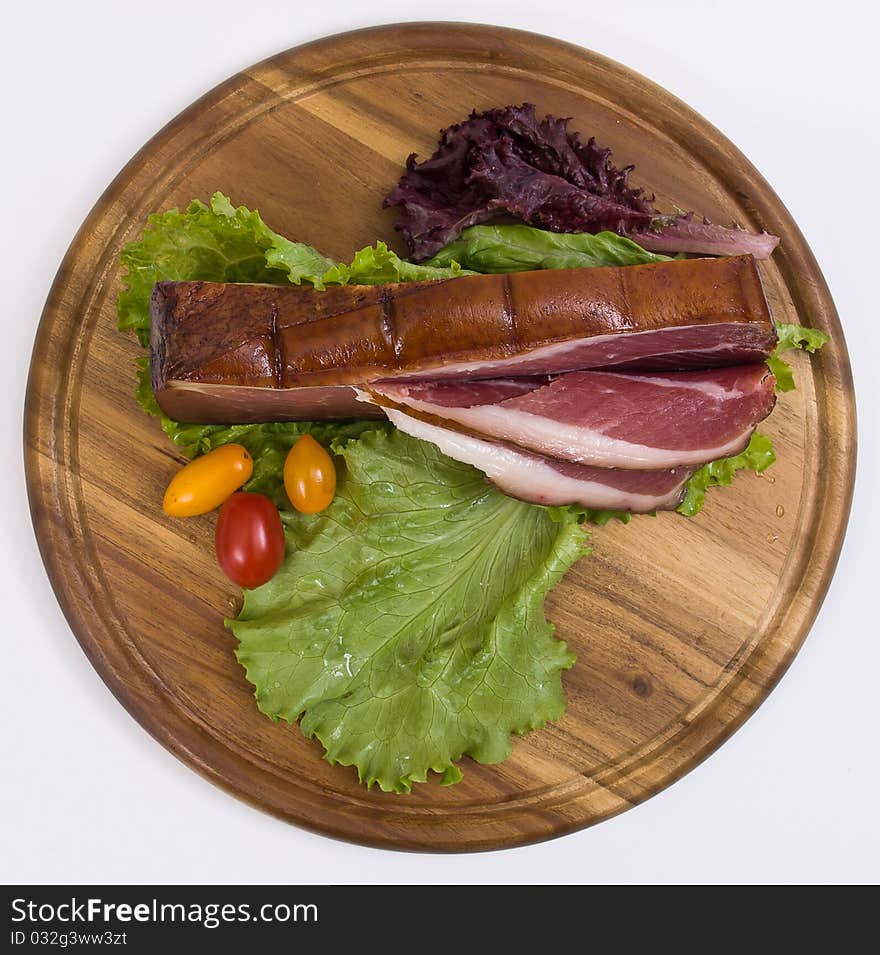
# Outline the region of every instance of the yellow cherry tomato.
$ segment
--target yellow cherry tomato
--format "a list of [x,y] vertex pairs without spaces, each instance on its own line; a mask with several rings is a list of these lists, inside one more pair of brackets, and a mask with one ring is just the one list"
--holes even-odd
[[163,509],[166,514],[175,517],[188,517],[204,514],[218,507],[251,478],[253,470],[253,461],[246,448],[239,444],[226,444],[196,458],[180,470],[169,483],[163,499]]
[[327,508],[333,499],[336,488],[336,471],[331,455],[313,438],[306,433],[293,445],[286,458],[283,473],[284,484],[287,495],[294,508],[303,513],[310,514],[320,512]]

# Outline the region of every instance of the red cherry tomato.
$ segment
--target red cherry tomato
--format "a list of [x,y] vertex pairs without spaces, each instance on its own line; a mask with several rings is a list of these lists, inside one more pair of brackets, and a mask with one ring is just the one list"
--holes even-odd
[[273,503],[264,495],[246,492],[236,492],[226,501],[220,510],[215,533],[215,546],[217,558],[221,568],[228,578],[242,587],[253,589],[269,581],[281,565],[285,550],[285,541],[279,512]]

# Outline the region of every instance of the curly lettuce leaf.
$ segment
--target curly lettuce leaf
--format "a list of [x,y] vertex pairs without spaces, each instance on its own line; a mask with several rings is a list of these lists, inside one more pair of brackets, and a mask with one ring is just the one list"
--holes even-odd
[[776,352],[784,351],[794,348],[805,350],[810,354],[814,353],[830,340],[828,335],[820,330],[808,328],[794,324],[781,323],[777,325],[778,343]]
[[478,225],[465,229],[458,238],[440,249],[425,265],[443,268],[455,263],[482,273],[505,273],[519,271],[629,265],[668,261],[669,257],[646,251],[633,241],[609,231],[597,233],[555,233],[524,225],[511,224],[507,225]]
[[612,521],[617,521],[624,524],[629,524],[633,516],[632,512],[624,511],[606,510],[586,508],[580,505],[573,504],[571,505],[548,505],[544,507],[552,519],[564,521],[570,517],[578,520],[583,523],[602,527]]
[[458,263],[450,261],[444,268],[413,264],[402,259],[381,241],[360,250],[355,254],[350,264],[323,260],[326,264],[323,270],[317,271],[321,263],[309,257],[309,252],[321,258],[312,248],[278,237],[265,254],[268,265],[288,271],[291,283],[299,284],[306,282],[321,290],[331,285],[373,285],[389,283],[446,279],[474,273],[462,269]]
[[694,516],[701,510],[705,502],[706,491],[711,487],[730,485],[737,471],[750,470],[756,473],[762,473],[775,462],[776,457],[770,438],[756,431],[752,436],[748,445],[740,454],[712,462],[702,467],[691,477],[686,486],[684,499],[676,511],[687,516]]
[[442,267],[435,267],[428,265],[418,265],[405,261],[387,247],[386,243],[378,242],[373,246],[364,248],[356,253],[350,265],[338,264],[327,272],[323,279],[326,284],[340,284],[371,285],[402,282],[429,281],[453,278],[474,273],[461,268],[458,262],[450,261]]
[[264,252],[267,267],[285,272],[288,283],[299,285],[304,283],[322,291],[325,286],[325,274],[329,273],[339,264],[324,256],[314,248],[303,243],[293,241],[274,233],[271,244]]
[[271,582],[246,594],[240,615],[227,623],[239,641],[237,655],[252,684],[260,711],[273,718],[299,722],[304,735],[321,740],[329,762],[356,767],[363,784],[404,793],[434,770],[447,785],[462,778],[456,762],[465,754],[482,763],[497,763],[510,753],[510,734],[527,732],[561,716],[566,705],[560,674],[575,661],[542,612],[545,595],[586,550],[587,534],[575,517],[518,502],[488,487],[481,472],[445,457],[432,445],[396,432],[370,431],[354,441],[338,441],[333,448],[345,462],[335,502],[320,516],[284,515],[288,557]]
[[210,205],[194,199],[183,213],[176,209],[148,216],[148,226],[137,240],[127,243],[120,253],[120,262],[127,270],[117,302],[119,329],[134,329],[142,345],[148,345],[150,324],[149,303],[153,285],[160,281],[189,280],[283,284],[287,281],[285,273],[267,265],[266,252],[279,237],[263,223],[259,213],[242,206],[235,208],[227,197],[218,192],[212,197]]
[[776,378],[776,391],[781,392],[788,392],[796,388],[791,367],[780,355],[784,352],[794,348],[801,349],[813,354],[829,341],[829,336],[820,330],[807,328],[799,325],[782,323],[777,325],[778,343],[773,353],[767,360],[767,364]]

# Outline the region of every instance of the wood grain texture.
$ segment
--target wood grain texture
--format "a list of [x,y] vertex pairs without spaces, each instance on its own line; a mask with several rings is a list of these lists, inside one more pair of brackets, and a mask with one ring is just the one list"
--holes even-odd
[[[54,282],[37,334],[26,401],[25,452],[32,513],[44,562],[71,627],[104,681],[138,721],[182,760],[234,794],[280,817],[332,835],[378,846],[452,851],[504,847],[560,835],[623,811],[676,780],[721,744],[758,706],[791,662],[815,617],[836,563],[851,499],[856,447],[854,399],[844,339],[827,287],[797,227],[765,181],[727,139],[682,103],[639,75],[593,53],[533,34],[473,25],[411,24],[360,31],[319,41],[273,57],[224,83],[171,122],[123,169],[83,224]],[[779,451],[779,463],[763,477],[745,476],[712,498],[696,521],[669,514],[596,530],[594,556],[578,563],[548,601],[548,614],[579,659],[564,680],[571,705],[560,722],[515,741],[512,757],[496,767],[465,762],[460,786],[420,785],[408,798],[364,789],[351,769],[328,766],[296,727],[273,723],[258,712],[221,618],[237,610],[239,595],[214,565],[211,517],[172,521],[160,511],[161,492],[180,458],[133,398],[135,342],[114,329],[119,249],[141,231],[146,215],[222,189],[238,203],[258,207],[271,227],[338,257],[392,233],[393,214],[379,208],[409,152],[431,153],[439,129],[472,110],[526,100],[612,147],[619,164],[633,162],[662,209],[678,206],[781,235],[781,246],[761,272],[776,319],[824,328],[834,340],[815,360],[795,357],[798,391],[782,396],[766,426]]]

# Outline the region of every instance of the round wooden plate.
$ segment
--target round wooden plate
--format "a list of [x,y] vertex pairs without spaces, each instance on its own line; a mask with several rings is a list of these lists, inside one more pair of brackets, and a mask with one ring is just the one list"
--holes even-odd
[[[103,195],[80,230],[55,279],[37,334],[26,403],[26,464],[32,512],[43,560],[72,629],[106,683],[131,714],[164,745],[206,777],[256,806],[312,829],[379,847],[473,851],[532,842],[587,826],[628,808],[678,779],[721,744],[757,707],[793,660],[825,594],[843,537],[851,497],[856,447],[854,399],[843,334],[819,268],[793,221],[762,177],[718,131],[668,93],[618,64],[566,43],[508,29],[450,24],[407,24],[346,33],[288,51],[235,76],[186,110],[135,156]],[[330,767],[296,728],[260,715],[221,618],[237,609],[240,593],[222,577],[213,558],[213,516],[185,521],[167,519],[160,509],[162,489],[181,458],[133,399],[136,342],[116,331],[114,304],[119,287],[118,252],[143,229],[146,215],[222,190],[239,203],[258,208],[271,227],[342,259],[378,238],[393,239],[393,214],[380,208],[408,153],[431,154],[439,129],[477,109],[524,101],[536,102],[539,112],[573,117],[572,127],[611,146],[619,164],[634,162],[661,209],[692,208],[714,220],[777,233],[783,242],[761,273],[777,320],[824,328],[834,338],[815,360],[795,357],[798,391],[782,396],[765,429],[775,441],[780,462],[763,477],[740,476],[729,490],[713,492],[703,514],[691,521],[671,513],[595,530],[593,556],[578,563],[548,601],[548,614],[579,659],[565,677],[569,708],[560,722],[515,741],[511,758],[495,767],[463,761],[464,782],[448,789],[431,780],[406,797],[364,789],[351,768]]]

